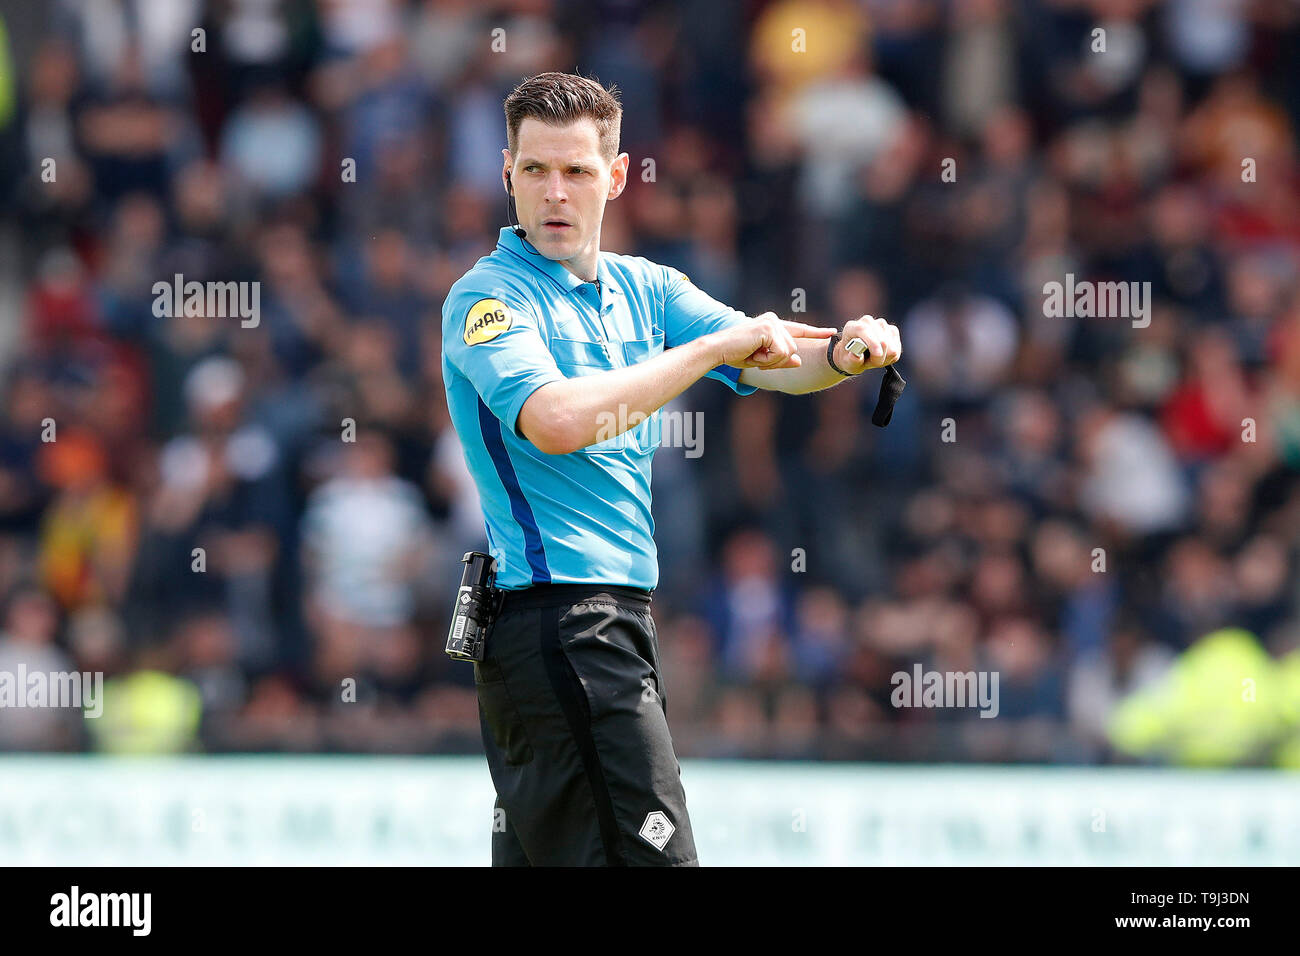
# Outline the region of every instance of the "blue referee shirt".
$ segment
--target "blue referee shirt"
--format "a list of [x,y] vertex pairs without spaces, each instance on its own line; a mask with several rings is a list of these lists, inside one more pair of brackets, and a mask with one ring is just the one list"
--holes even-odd
[[[600,252],[598,266],[599,289],[543,256],[508,228],[502,228],[496,248],[453,285],[443,307],[443,376],[451,417],[482,501],[490,552],[497,561],[497,586],[513,590],[541,583],[594,583],[654,589],[659,578],[651,508],[651,460],[661,438],[660,413],[614,437],[567,455],[546,455],[518,432],[518,415],[527,398],[545,383],[631,366],[698,337],[750,320],[745,314],[720,303],[694,286],[682,272],[640,258]],[[740,369],[722,366],[707,373],[744,396],[756,388],[739,383]]]

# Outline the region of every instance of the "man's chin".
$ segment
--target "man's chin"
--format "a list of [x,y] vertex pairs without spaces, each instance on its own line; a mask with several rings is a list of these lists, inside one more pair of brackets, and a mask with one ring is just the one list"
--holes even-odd
[[578,243],[572,239],[558,236],[548,236],[543,226],[536,231],[528,230],[527,237],[540,252],[547,258],[558,261],[567,260],[573,257],[577,251]]

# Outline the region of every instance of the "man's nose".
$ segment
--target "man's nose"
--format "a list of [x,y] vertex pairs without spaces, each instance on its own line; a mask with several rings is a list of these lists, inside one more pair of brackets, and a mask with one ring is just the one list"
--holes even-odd
[[567,193],[564,178],[561,172],[557,170],[548,177],[545,198],[547,202],[567,202]]

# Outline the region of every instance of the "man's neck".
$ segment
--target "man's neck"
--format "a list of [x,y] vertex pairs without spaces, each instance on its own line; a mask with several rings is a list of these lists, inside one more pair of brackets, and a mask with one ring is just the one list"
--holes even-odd
[[593,282],[598,280],[599,243],[598,234],[586,251],[568,260],[561,260],[560,264],[584,282]]

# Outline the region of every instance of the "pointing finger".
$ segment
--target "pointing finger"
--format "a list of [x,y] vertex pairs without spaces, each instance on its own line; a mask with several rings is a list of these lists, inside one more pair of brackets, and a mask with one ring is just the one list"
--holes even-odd
[[818,327],[798,322],[783,320],[783,325],[787,332],[793,336],[807,338],[828,338],[835,334],[837,330],[833,328]]

